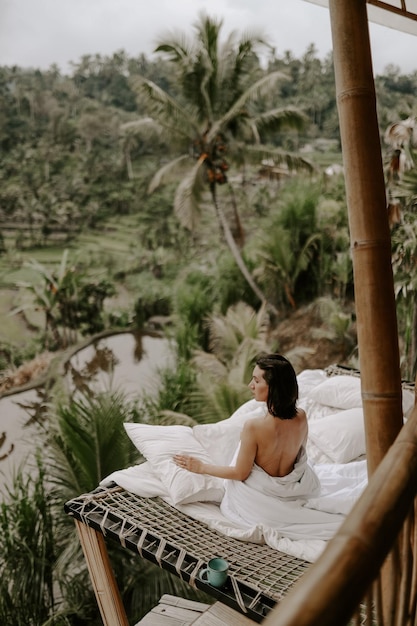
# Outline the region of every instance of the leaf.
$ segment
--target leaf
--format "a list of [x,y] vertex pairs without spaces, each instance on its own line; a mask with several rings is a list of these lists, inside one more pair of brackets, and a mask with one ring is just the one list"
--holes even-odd
[[277,71],[266,75],[253,84],[239,97],[222,117],[214,123],[208,134],[208,141],[213,140],[216,135],[229,125],[231,121],[244,115],[245,107],[246,103],[251,100],[256,100],[259,96],[268,91],[280,80],[287,79],[286,75],[279,71]]
[[169,174],[173,171],[184,161],[190,158],[188,155],[182,155],[171,161],[158,170],[154,175],[148,187],[147,193],[152,194],[158,187],[164,183]]
[[174,211],[182,226],[193,232],[196,225],[197,218],[199,214],[199,206],[198,204],[203,186],[200,169],[205,159],[201,157],[191,171],[187,174],[179,185],[176,190],[174,201]]
[[290,170],[298,170],[303,169],[309,172],[313,172],[315,168],[311,161],[298,155],[282,151],[281,149],[269,147],[264,145],[247,145],[246,150],[248,155],[252,155],[252,162],[260,163],[263,160],[272,158],[274,165],[285,165]]
[[190,139],[199,134],[199,127],[193,116],[189,111],[166,92],[153,82],[142,77],[137,77],[133,84],[135,91],[151,106],[153,117],[157,119],[159,124],[169,129]]

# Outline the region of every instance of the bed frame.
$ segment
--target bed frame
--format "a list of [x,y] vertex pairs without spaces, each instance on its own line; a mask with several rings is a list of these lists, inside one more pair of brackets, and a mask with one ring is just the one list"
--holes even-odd
[[[65,512],[76,520],[77,527],[104,623],[113,626],[125,626],[123,612],[102,537],[118,541],[123,547],[129,549],[182,579],[193,587],[201,590],[258,623],[262,620],[307,569],[311,563],[280,552],[266,545],[255,544],[228,537],[185,515],[159,498],[146,498],[137,496],[115,485],[111,485],[80,496],[65,503]],[[230,563],[230,574],[226,585],[219,590],[198,578],[198,573],[212,556],[221,556]],[[110,605],[118,604],[120,614],[117,623],[111,609],[103,605],[103,593],[113,595],[113,601],[108,598]],[[97,582],[97,576],[107,576],[107,581]]]

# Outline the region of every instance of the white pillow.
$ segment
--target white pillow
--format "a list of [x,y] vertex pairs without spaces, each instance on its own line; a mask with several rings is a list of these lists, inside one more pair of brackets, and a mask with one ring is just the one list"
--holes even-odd
[[361,382],[359,377],[344,375],[337,375],[327,379],[308,392],[308,398],[318,403],[340,409],[348,409],[362,407]]
[[[359,377],[344,375],[336,375],[326,380],[307,392],[307,399],[321,404],[340,409],[347,409],[361,407],[363,406],[361,392],[361,382]],[[402,389],[402,401],[403,415],[408,416],[414,405],[414,392],[408,389]]]
[[240,440],[240,436],[243,426],[248,419],[265,415],[267,410],[266,403],[257,401],[252,399],[242,405],[227,419],[211,424],[199,424],[193,427],[194,437],[206,451],[215,464],[222,465],[230,465]]
[[328,379],[326,372],[322,369],[308,369],[300,372],[297,376],[297,380],[299,392],[299,400],[303,399],[304,397],[308,395],[309,391],[324,381]]
[[136,423],[125,423],[124,427],[129,437],[135,446],[149,462],[153,470],[168,491],[174,505],[200,501],[210,501],[221,502],[224,493],[223,480],[209,475],[196,474],[180,468],[175,464],[171,457],[177,453],[182,453],[194,456],[206,463],[214,463],[207,453],[194,437],[190,427],[180,425],[166,426],[158,426]]
[[409,414],[410,414],[412,409],[414,406],[415,399],[415,395],[414,392],[409,389],[403,389],[402,392],[402,397],[403,415],[408,418]]
[[345,410],[322,418],[309,424],[309,439],[326,455],[335,463],[347,463],[358,458],[366,453],[366,449],[363,408],[354,408]]

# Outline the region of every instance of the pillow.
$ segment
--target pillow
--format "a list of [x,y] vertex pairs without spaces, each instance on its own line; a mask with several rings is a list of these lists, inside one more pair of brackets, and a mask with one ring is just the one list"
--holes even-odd
[[310,399],[305,399],[305,398],[300,401],[297,404],[298,407],[303,409],[306,413],[308,421],[310,422],[335,413],[336,409],[333,407],[321,404]]
[[309,391],[315,387],[319,384],[328,379],[326,372],[322,369],[308,369],[300,372],[297,376],[297,380],[299,392],[299,401],[303,398],[308,395]]
[[362,407],[361,382],[359,377],[344,375],[337,375],[327,379],[309,391],[308,398],[318,403],[340,409],[348,409]]
[[139,496],[149,498],[159,496],[165,498],[169,498],[169,493],[163,484],[156,475],[148,461],[120,470],[115,471],[100,481],[101,486],[109,487],[113,483],[115,483],[124,489]]
[[321,466],[324,464],[333,464],[333,460],[329,457],[313,443],[312,439],[309,437],[307,441],[306,448],[307,455],[308,459],[314,466],[318,465]]
[[243,426],[248,419],[265,415],[266,411],[266,404],[252,399],[242,405],[228,418],[215,423],[207,424],[199,424],[193,427],[193,433],[195,438],[206,451],[215,464],[222,465],[230,465],[240,440],[240,436]]
[[[329,378],[312,389],[308,391],[307,398],[323,405],[341,409],[346,409],[362,407],[361,384],[360,378],[355,376],[341,375],[337,375]],[[402,399],[403,415],[408,416],[414,405],[414,392],[408,389],[402,389]]]
[[206,452],[194,437],[190,427],[180,425],[166,426],[158,426],[136,423],[125,423],[124,426],[128,436],[136,447],[149,462],[153,470],[167,490],[174,505],[200,501],[213,501],[220,502],[224,494],[223,480],[212,476],[193,473],[178,467],[171,458],[177,453],[182,453],[194,456],[206,463],[214,463]]
[[365,433],[363,412],[363,408],[353,408],[336,413],[322,418],[309,425],[309,439],[326,455],[335,463],[347,463],[358,458],[366,453]]
[[402,392],[402,397],[403,415],[408,418],[409,415],[414,406],[415,399],[415,395],[414,392],[409,389],[403,389]]

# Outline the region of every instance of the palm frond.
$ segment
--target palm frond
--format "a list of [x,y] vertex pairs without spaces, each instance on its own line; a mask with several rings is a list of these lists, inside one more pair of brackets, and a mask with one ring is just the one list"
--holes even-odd
[[171,35],[169,41],[164,37],[160,38],[161,43],[158,44],[155,50],[156,53],[160,52],[165,53],[170,61],[175,63],[180,62],[189,57],[192,49],[186,38],[180,35]]
[[174,201],[174,211],[183,227],[187,228],[188,230],[193,231],[195,227],[199,213],[199,201],[203,187],[203,183],[201,173],[201,167],[204,163],[204,159],[200,158],[192,169],[183,179],[176,190]]
[[298,276],[301,272],[307,268],[312,258],[313,254],[317,247],[317,245],[321,238],[321,233],[315,233],[308,238],[304,244],[298,255],[296,264],[294,269],[293,282]]
[[208,134],[208,140],[211,141],[221,130],[225,128],[235,119],[239,117],[242,117],[248,114],[245,105],[250,101],[256,100],[266,92],[270,91],[278,81],[287,79],[286,75],[280,71],[275,71],[264,76],[251,85],[241,96],[237,98],[227,112],[220,118],[213,125]]
[[152,194],[157,188],[165,182],[166,178],[182,164],[185,160],[189,159],[189,155],[184,155],[184,154],[170,161],[158,170],[154,175],[149,184],[147,191],[148,194]]
[[120,125],[120,130],[124,133],[128,133],[146,130],[149,129],[157,131],[161,131],[161,127],[157,121],[150,117],[143,117],[138,119],[127,122]]
[[152,114],[162,126],[171,130],[176,133],[191,139],[199,132],[198,124],[195,120],[195,116],[188,111],[185,107],[178,102],[165,91],[153,82],[143,77],[136,77],[133,83],[133,88],[139,96],[142,96],[152,108]]
[[166,409],[159,412],[159,413],[153,421],[159,425],[182,425],[192,427],[197,423],[192,417],[183,413],[171,410]]
[[269,147],[264,145],[246,145],[247,155],[251,157],[252,162],[259,163],[265,159],[273,159],[275,165],[284,165],[290,170],[305,170],[309,172],[313,172],[315,168],[311,161],[297,154],[286,152],[278,148]]
[[301,111],[295,107],[280,107],[265,112],[253,119],[259,131],[266,129],[268,130],[279,131],[283,128],[290,128],[300,130],[304,127],[308,120],[307,116]]
[[[226,315],[210,315],[207,319],[207,325],[209,332],[209,347],[219,360],[233,368],[236,363],[242,360],[242,353],[246,352],[246,356],[243,360],[244,362],[251,361],[254,355],[265,348],[268,326],[268,320],[264,306],[257,312],[245,302],[238,302],[227,310]],[[251,347],[251,352],[248,358],[248,347],[249,343]]]
[[203,372],[205,377],[206,376],[211,379],[219,382],[227,376],[227,366],[214,354],[198,350],[194,352],[192,359],[192,363],[200,373]]
[[102,478],[118,468],[129,465],[132,459],[132,450],[123,430],[123,422],[130,419],[130,406],[124,394],[110,391],[100,393],[93,397],[84,396],[56,408],[56,414],[51,414],[50,438],[49,445],[51,456],[51,481],[63,495],[63,499],[68,499],[79,493],[85,492],[95,488]]
[[246,85],[252,82],[254,57],[259,47],[269,47],[263,34],[257,30],[244,32],[238,41],[237,36],[237,32],[233,31],[219,49],[218,82],[220,87],[219,91],[224,95],[224,102],[232,103],[244,90]]
[[285,353],[285,357],[291,362],[296,372],[298,372],[304,368],[306,359],[313,354],[314,354],[315,350],[309,347],[305,346],[298,346],[293,348]]

